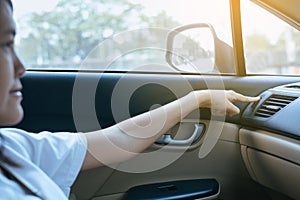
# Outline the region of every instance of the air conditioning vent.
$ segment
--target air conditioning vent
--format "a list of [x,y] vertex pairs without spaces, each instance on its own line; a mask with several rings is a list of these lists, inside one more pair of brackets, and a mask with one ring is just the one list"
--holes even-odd
[[255,116],[266,118],[270,117],[279,111],[293,101],[299,97],[286,96],[278,95],[272,95],[263,103],[257,111],[256,110]]

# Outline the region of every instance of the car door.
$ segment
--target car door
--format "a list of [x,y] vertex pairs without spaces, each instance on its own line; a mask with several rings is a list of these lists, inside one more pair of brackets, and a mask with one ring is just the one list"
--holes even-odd
[[[44,34],[35,38],[30,33],[25,37],[20,39],[20,54],[25,53],[24,61],[30,62],[32,58],[38,63],[30,66],[22,80],[24,97],[23,104],[25,115],[24,119],[17,127],[36,133],[45,130],[56,132],[64,131],[75,132],[85,132],[105,128],[121,121],[158,107],[177,99],[193,90],[212,89],[224,89],[233,90],[249,96],[261,95],[261,100],[256,104],[235,103],[242,110],[238,116],[215,117],[206,109],[197,109],[168,131],[165,136],[139,155],[128,161],[81,172],[72,188],[70,199],[125,199],[131,189],[137,186],[142,186],[142,194],[146,194],[145,188],[151,184],[157,184],[153,193],[166,195],[170,200],[173,194],[178,196],[192,185],[183,184],[183,189],[175,185],[173,181],[206,180],[217,180],[218,188],[211,198],[226,199],[296,199],[300,197],[296,187],[298,182],[299,162],[297,155],[299,147],[297,120],[288,120],[292,116],[297,119],[297,89],[300,78],[297,72],[299,65],[296,58],[298,31],[296,12],[289,15],[292,6],[286,8],[277,1],[254,1],[257,5],[252,2],[235,0],[209,3],[194,1],[185,2],[177,1],[176,9],[152,15],[145,20],[135,18],[140,8],[154,5],[169,8],[171,2],[137,2],[133,7],[130,1],[125,5],[115,1],[106,16],[96,12],[84,12],[93,3],[82,4],[75,0],[70,3],[71,15],[64,14],[66,20],[70,20],[68,30],[58,29],[63,26],[50,13],[61,14],[69,1],[60,1],[57,6],[57,11],[52,11],[40,18],[47,21],[40,23],[34,20],[40,31],[47,31],[55,36]],[[54,35],[55,31],[61,33],[75,31],[73,24],[75,12],[81,20],[95,17],[94,22],[105,16],[107,21],[95,23],[93,30],[78,36],[79,41],[88,45],[78,45],[81,49],[64,46],[65,42],[75,40],[72,36],[61,39]],[[273,16],[273,13],[288,22],[281,22],[292,34],[281,35],[273,33],[280,29],[266,29],[265,24],[272,15],[276,23],[281,20]],[[127,31],[111,24],[126,20],[123,25],[130,26],[135,20],[139,23],[161,27],[144,27]],[[296,97],[283,107],[266,104],[276,94],[281,102],[283,97]],[[25,50],[31,40],[48,51],[44,54],[35,55],[35,50]],[[168,18],[169,14],[176,16],[181,14],[190,19],[189,23]],[[55,64],[60,55],[70,56],[71,64],[62,62]],[[197,22],[196,29],[190,27],[185,30],[177,29],[171,32],[176,27]],[[249,9],[258,13],[250,15],[263,23],[249,23]],[[263,117],[263,106],[275,112],[270,117]],[[198,11],[201,7],[202,14],[212,16],[212,21],[201,21],[202,17]],[[214,25],[215,15],[223,19],[220,27]],[[103,40],[90,41],[93,34],[101,34]],[[120,17],[120,5],[128,9],[122,10],[121,14],[130,13],[125,20]],[[84,21],[79,23],[83,30],[90,28],[88,22]],[[220,37],[221,31],[229,31],[230,39]],[[255,26],[261,26],[258,32],[265,28],[266,33],[256,34]],[[98,5],[100,10],[111,5],[103,3]],[[184,31],[195,31],[193,36],[186,36]],[[204,59],[199,63],[192,59],[199,56]],[[109,26],[101,33],[98,26]],[[52,45],[56,42],[61,45],[56,50]],[[35,16],[29,16],[28,20],[39,19]],[[214,46],[204,44],[207,39]],[[177,51],[175,43],[180,46],[181,51]],[[243,20],[248,23],[241,24],[241,14]],[[262,115],[258,117],[257,111],[262,111]],[[157,19],[165,19],[165,24]],[[170,33],[174,33],[176,37],[170,37]],[[284,7],[284,13],[278,6]],[[186,41],[186,46],[182,45],[182,41]],[[135,39],[142,43],[134,43]],[[201,16],[194,19],[193,15]],[[196,37],[200,40],[190,40]]]

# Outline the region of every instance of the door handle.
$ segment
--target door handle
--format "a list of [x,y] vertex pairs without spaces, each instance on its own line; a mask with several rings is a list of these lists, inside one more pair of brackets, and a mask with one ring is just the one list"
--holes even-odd
[[203,124],[195,124],[195,129],[192,135],[188,139],[180,140],[176,140],[172,138],[170,134],[165,134],[160,137],[155,143],[161,145],[165,145],[182,146],[187,146],[192,144],[198,140],[203,134],[205,129],[205,125]]

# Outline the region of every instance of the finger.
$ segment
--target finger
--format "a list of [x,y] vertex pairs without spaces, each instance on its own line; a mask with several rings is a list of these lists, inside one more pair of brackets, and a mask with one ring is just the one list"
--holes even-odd
[[234,104],[230,103],[227,110],[228,115],[232,116],[235,115],[239,114],[240,113],[240,109],[236,106]]
[[234,102],[239,102],[237,101],[242,102],[255,102],[260,100],[260,96],[254,97],[246,96],[239,93],[236,93],[235,91],[234,98],[233,97],[231,101]]

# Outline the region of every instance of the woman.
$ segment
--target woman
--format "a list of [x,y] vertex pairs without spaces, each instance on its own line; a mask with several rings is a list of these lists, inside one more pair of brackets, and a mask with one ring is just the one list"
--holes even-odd
[[[106,129],[83,134],[63,133],[52,134],[48,132],[37,134],[28,133],[22,130],[10,128],[0,128],[1,137],[0,176],[0,199],[67,199],[72,185],[79,171],[126,160],[134,156],[145,149],[188,114],[199,107],[213,108],[212,114],[230,115],[239,114],[239,109],[231,102],[253,102],[259,100],[259,97],[248,97],[232,91],[208,90],[194,91],[177,100],[159,108],[124,121]],[[24,75],[25,69],[15,52],[14,45],[14,38],[16,33],[14,20],[12,16],[13,8],[10,0],[0,0],[0,126],[5,127],[18,123],[23,118],[23,110],[20,104],[22,98],[20,78]],[[165,116],[163,124],[160,116]]]

